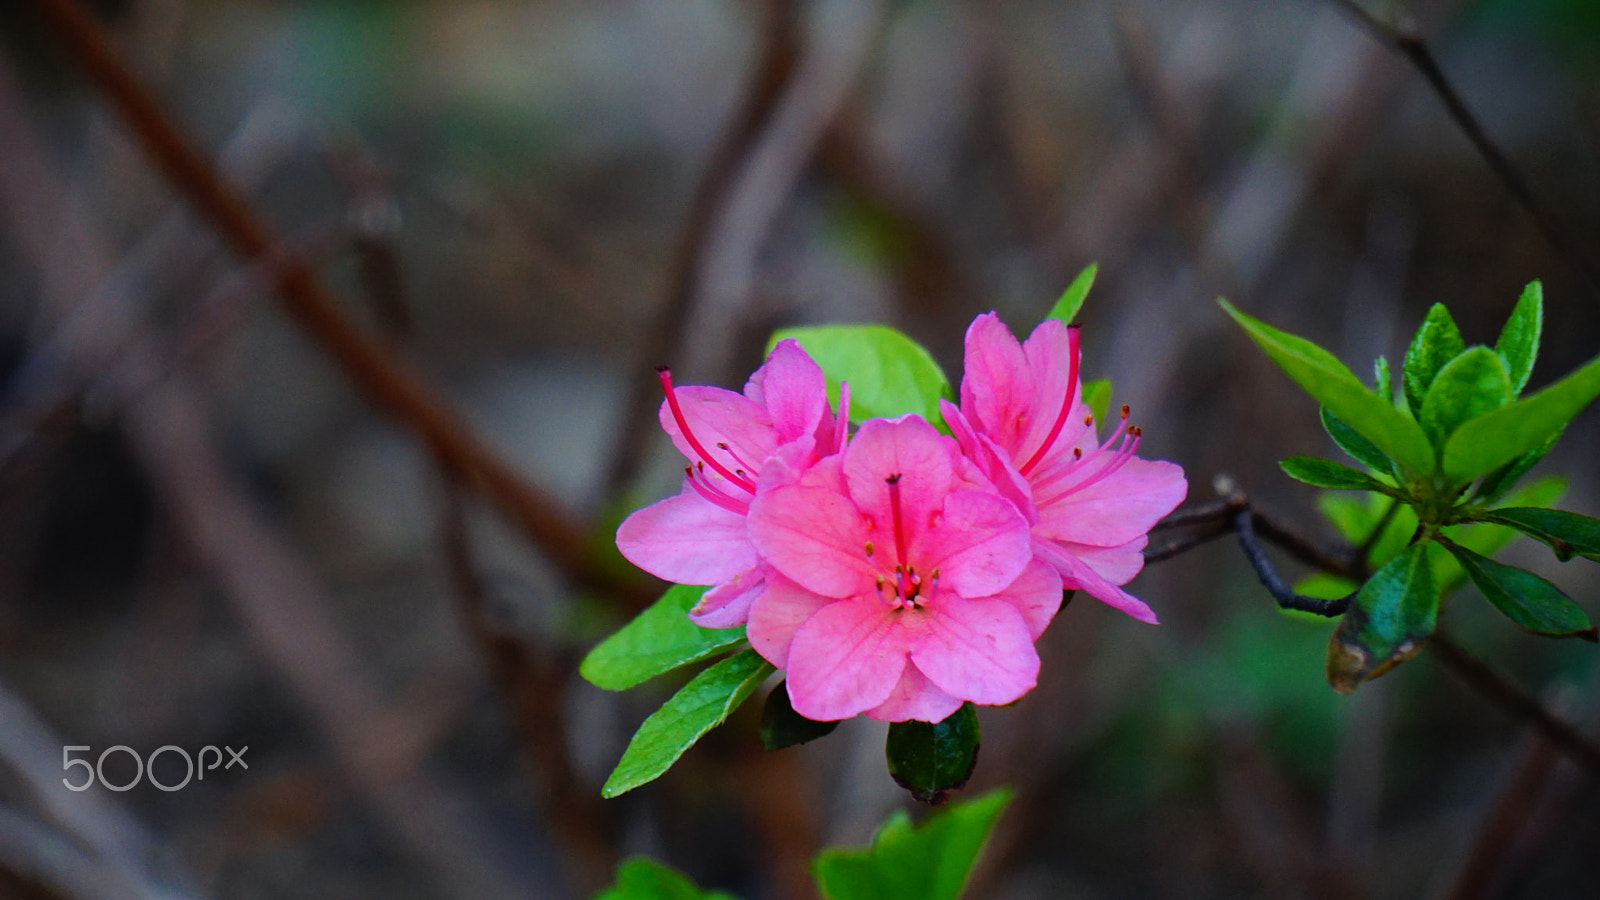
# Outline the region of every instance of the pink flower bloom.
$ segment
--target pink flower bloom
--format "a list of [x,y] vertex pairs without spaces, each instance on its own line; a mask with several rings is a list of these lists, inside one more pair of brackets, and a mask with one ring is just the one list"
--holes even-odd
[[846,440],[848,414],[848,386],[842,386],[837,418],[829,411],[823,372],[793,339],[780,341],[746,385],[743,394],[707,386],[673,387],[669,371],[660,371],[666,398],[659,413],[662,427],[689,461],[681,493],[633,513],[619,527],[616,540],[621,553],[637,566],[670,582],[712,586],[689,615],[705,627],[730,627],[745,623],[751,603],[764,590],[767,572],[747,534],[746,517],[759,485],[793,480],[821,456],[837,453]]
[[761,490],[749,509],[749,535],[771,567],[766,590],[752,605],[747,632],[754,648],[787,674],[789,696],[796,712],[815,720],[836,720],[862,713],[885,721],[941,721],[969,700],[981,704],[1010,703],[1035,686],[1039,663],[1033,644],[1061,603],[1061,580],[1050,567],[1034,561],[1026,520],[961,453],[956,443],[915,415],[866,421],[841,454],[820,461],[792,482]]
[[1141,571],[1149,527],[1183,501],[1187,487],[1181,468],[1173,463],[1136,457],[1141,431],[1127,426],[1127,406],[1115,431],[1103,442],[1098,441],[1091,414],[1080,396],[1078,329],[1050,319],[1040,324],[1022,345],[993,312],[977,317],[967,332],[960,408],[941,400],[941,409],[962,449],[1030,521],[1035,557],[1053,566],[1068,588],[1079,588],[1140,620],[1155,623],[1158,619],[1146,604],[1119,588]]

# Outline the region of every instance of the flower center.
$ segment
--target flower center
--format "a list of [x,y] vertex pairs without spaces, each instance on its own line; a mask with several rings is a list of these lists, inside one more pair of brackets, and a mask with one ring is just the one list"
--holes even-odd
[[[893,581],[886,574],[880,574],[876,581],[876,588],[881,599],[892,609],[909,609],[927,605],[936,596],[939,574],[938,569],[934,569],[926,581],[907,557],[907,545],[900,492],[901,473],[895,473],[885,479],[888,488],[897,562],[892,571]],[[870,558],[874,553],[872,542],[865,544],[866,555]]]

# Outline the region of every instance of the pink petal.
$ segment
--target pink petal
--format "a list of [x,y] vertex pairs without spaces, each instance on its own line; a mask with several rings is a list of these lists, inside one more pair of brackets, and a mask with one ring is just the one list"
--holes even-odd
[[784,339],[775,346],[764,364],[751,377],[745,388],[745,396],[766,408],[781,443],[791,441],[803,435],[815,435],[827,407],[826,382],[822,370],[794,339]]
[[875,419],[864,422],[843,453],[843,471],[850,495],[881,529],[893,526],[887,478],[898,474],[901,507],[909,541],[911,532],[928,521],[929,515],[938,509],[950,487],[954,469],[946,438],[920,417],[908,415],[891,420]]
[[988,599],[1000,600],[1012,604],[1022,616],[1031,637],[1035,640],[1042,634],[1059,609],[1063,599],[1063,586],[1061,577],[1052,566],[1035,557],[1011,585]]
[[1104,546],[1115,546],[1124,544],[1147,532],[1154,523],[1177,507],[1186,496],[1187,484],[1180,467],[1170,462],[1132,458],[1113,474],[1096,483],[1039,508],[1040,520],[1035,527],[1036,534],[1058,541]]
[[925,569],[924,578],[936,568],[940,574],[939,591],[950,590],[963,596],[985,596],[998,592],[1017,578],[1032,557],[1027,523],[1011,502],[994,492],[958,491],[946,495],[940,515],[932,526],[916,533],[910,540],[910,558]]
[[1140,620],[1152,624],[1159,624],[1156,615],[1146,604],[1104,579],[1089,566],[1058,545],[1048,541],[1035,539],[1034,546],[1036,554],[1057,569],[1067,587],[1081,589],[1103,602]]
[[[1057,320],[1046,320],[1036,327],[1023,346],[1031,377],[1033,391],[1026,431],[1018,443],[1013,462],[1020,465],[1030,459],[1054,426],[1066,397],[1071,351],[1067,327]],[[1082,369],[1074,389],[1073,405],[1059,433],[1032,472],[1037,472],[1063,456],[1070,458],[1072,447],[1090,427],[1083,421],[1090,411],[1082,397]]]
[[910,658],[931,682],[950,695],[979,704],[994,705],[1012,702],[1035,686],[1040,664],[1028,627],[1017,607],[1003,600],[950,597],[927,608],[925,615],[927,630],[913,646]]
[[765,590],[755,600],[750,609],[746,634],[753,648],[778,669],[787,669],[790,649],[795,632],[823,607],[838,601],[834,598],[824,597],[799,586],[776,572],[770,572],[766,579]]
[[757,495],[748,515],[748,533],[758,551],[775,569],[806,588],[834,598],[872,591],[877,575],[864,551],[868,536],[867,522],[851,499],[824,488],[788,484]]
[[747,621],[753,601],[765,590],[766,566],[758,566],[745,572],[738,573],[707,591],[689,613],[689,618],[700,626],[708,628],[729,628],[743,624]]
[[1028,425],[1034,402],[1033,377],[1028,368],[1028,361],[1017,339],[995,313],[990,312],[977,317],[969,327],[965,339],[964,371],[961,387],[961,407],[976,428],[994,439],[1013,456]]
[[[745,469],[750,480],[754,481],[763,463],[778,445],[777,433],[765,408],[741,395],[724,389],[706,386],[676,387],[675,394],[690,429],[708,454],[731,471]],[[659,411],[660,423],[679,451],[693,462],[701,457],[682,434],[668,402],[664,399]],[[706,474],[722,481],[707,464]],[[720,449],[718,443],[727,443],[728,449]]]
[[1132,541],[1115,547],[1103,547],[1063,542],[1058,542],[1061,547],[1086,564],[1107,581],[1116,585],[1126,584],[1142,570],[1144,563],[1143,550],[1148,543],[1147,535],[1141,535]]
[[893,722],[911,720],[930,722],[939,722],[951,715],[961,707],[963,701],[947,694],[931,683],[914,664],[906,664],[900,679],[886,701],[878,706],[866,711],[868,717],[882,721]]
[[834,602],[818,611],[796,631],[789,653],[787,674],[789,695],[795,711],[808,718],[825,721],[848,718],[887,701],[907,664],[907,633],[897,625],[897,616],[874,598],[862,597]]
[[669,581],[686,584],[717,584],[755,566],[758,560],[743,517],[713,504],[686,487],[685,493],[665,499],[633,513],[619,527],[615,541],[621,553],[641,569]]

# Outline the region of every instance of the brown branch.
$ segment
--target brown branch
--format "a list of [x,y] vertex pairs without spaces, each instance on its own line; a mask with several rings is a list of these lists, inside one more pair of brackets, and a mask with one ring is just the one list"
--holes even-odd
[[1329,0],[1379,43],[1406,59],[1419,73],[1444,106],[1451,118],[1516,201],[1529,215],[1548,244],[1583,277],[1596,299],[1600,301],[1600,273],[1587,255],[1579,253],[1565,235],[1556,219],[1536,196],[1528,182],[1492,140],[1443,71],[1417,27],[1409,22],[1397,26],[1379,19],[1354,0]]
[[275,287],[283,309],[298,326],[323,344],[363,395],[417,433],[455,481],[496,506],[537,544],[565,574],[577,584],[644,600],[642,589],[597,567],[585,543],[583,527],[475,438],[445,400],[399,357],[358,329],[341,310],[337,299],[300,261],[278,258],[279,239],[245,202],[225,184],[210,164],[187,140],[161,105],[114,53],[104,31],[77,0],[33,0],[50,28],[97,88],[118,111],[155,165],[237,253],[250,260],[274,260],[276,271]]
[[728,121],[696,187],[667,268],[665,296],[644,337],[636,368],[627,381],[629,393],[623,412],[621,431],[605,482],[604,496],[612,496],[633,481],[642,462],[659,403],[654,372],[682,342],[696,288],[696,272],[711,234],[716,215],[742,168],[741,161],[752,151],[792,77],[799,54],[801,35],[797,4],[794,0],[768,0],[761,49],[742,100]]

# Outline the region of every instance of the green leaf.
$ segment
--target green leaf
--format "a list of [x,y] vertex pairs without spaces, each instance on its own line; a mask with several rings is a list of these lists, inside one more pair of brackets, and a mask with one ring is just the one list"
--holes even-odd
[[904,810],[897,810],[875,835],[870,850],[832,849],[824,851],[813,864],[813,872],[825,900],[956,900],[962,892],[978,856],[998,818],[1013,796],[1009,789],[1001,788],[972,800],[953,803],[914,828]]
[[942,422],[937,401],[953,396],[947,378],[928,351],[901,332],[882,324],[813,326],[782,329],[775,333],[767,348],[786,338],[795,338],[825,372],[830,400],[837,404],[840,381],[850,383],[850,420],[857,423],[873,417],[893,417],[914,412],[932,424]]
[[1481,480],[1474,492],[1474,498],[1489,503],[1493,503],[1544,458],[1559,440],[1565,429],[1558,429],[1541,445],[1492,471]]
[[1509,374],[1513,396],[1519,394],[1529,379],[1537,356],[1542,330],[1543,308],[1542,284],[1536,280],[1527,285],[1514,309],[1503,327],[1495,348],[1505,363]]
[[1435,303],[1416,334],[1404,358],[1402,376],[1404,391],[1409,408],[1417,418],[1421,418],[1425,397],[1437,374],[1452,360],[1466,350],[1460,331],[1444,304]]
[[1394,471],[1394,464],[1386,455],[1362,435],[1324,407],[1320,410],[1321,420],[1326,432],[1342,450],[1356,460],[1381,473],[1392,475]]
[[1393,405],[1394,401],[1393,382],[1390,364],[1385,355],[1379,355],[1374,362],[1374,389],[1382,399]]
[[1399,493],[1395,488],[1357,470],[1339,463],[1317,457],[1298,455],[1281,460],[1280,466],[1290,477],[1313,486],[1345,490],[1363,490],[1395,495]]
[[1045,318],[1058,320],[1066,324],[1071,324],[1080,310],[1095,279],[1097,272],[1097,263],[1091,263],[1076,276]]
[[1561,429],[1600,393],[1600,356],[1568,376],[1536,393],[1462,424],[1448,441],[1443,454],[1443,471],[1447,476],[1462,480],[1486,473],[1542,445]]
[[1377,677],[1417,653],[1434,630],[1440,600],[1428,556],[1428,541],[1413,544],[1376,572],[1361,589],[1330,640],[1326,670],[1330,684],[1341,693],[1353,692],[1363,681]]
[[1600,520],[1568,511],[1544,508],[1524,508],[1510,507],[1487,511],[1481,515],[1484,520],[1509,526],[1550,546],[1559,560],[1566,561],[1574,554],[1600,562]]
[[1314,398],[1370,441],[1379,449],[1413,472],[1424,474],[1431,473],[1434,467],[1434,453],[1419,425],[1364,385],[1337,359],[1314,343],[1274,328],[1235,309],[1220,297],[1218,302],[1284,371]]
[[1085,402],[1089,407],[1095,418],[1095,423],[1103,423],[1107,415],[1111,398],[1112,386],[1109,378],[1101,378],[1083,383],[1082,394]]
[[625,690],[663,673],[722,653],[744,641],[744,628],[712,629],[700,627],[687,617],[687,613],[708,589],[702,586],[674,585],[655,603],[593,649],[582,662],[579,673],[591,683],[606,690]]
[[631,740],[621,759],[602,789],[602,796],[612,798],[657,778],[704,734],[724,721],[774,669],[753,650],[748,649],[718,662],[699,673],[664,705],[644,721]]
[[1464,422],[1505,406],[1512,397],[1511,385],[1504,363],[1499,355],[1485,347],[1472,347],[1449,362],[1437,373],[1423,400],[1420,422],[1435,448],[1442,450],[1451,434]]
[[1473,582],[1495,607],[1519,626],[1534,633],[1558,637],[1578,636],[1591,641],[1600,641],[1595,628],[1581,608],[1554,585],[1534,573],[1499,563],[1477,554],[1451,541],[1443,540],[1442,544],[1451,552]]
[[886,745],[889,773],[918,800],[935,804],[942,803],[950,791],[963,787],[974,769],[981,736],[974,705],[967,701],[954,713],[939,723],[915,721],[894,722],[890,725]]
[[705,892],[685,876],[675,870],[644,857],[635,857],[624,861],[618,866],[616,882],[595,896],[594,900],[735,900],[734,896],[723,892]]
[[832,733],[838,726],[838,721],[817,721],[802,716],[793,710],[786,688],[786,681],[781,681],[769,694],[764,705],[760,726],[760,736],[764,749],[771,751],[806,743]]

